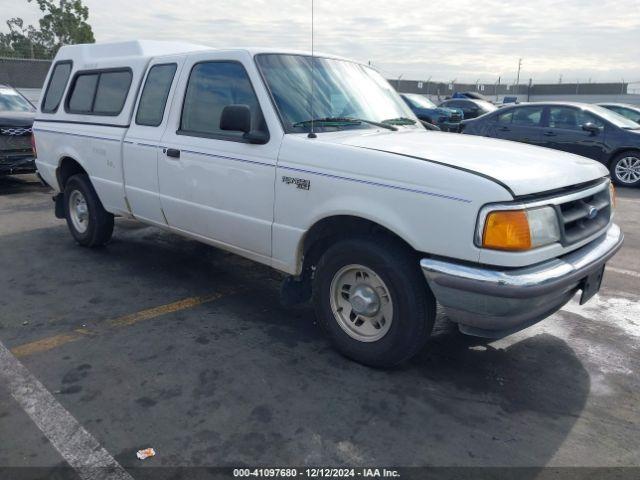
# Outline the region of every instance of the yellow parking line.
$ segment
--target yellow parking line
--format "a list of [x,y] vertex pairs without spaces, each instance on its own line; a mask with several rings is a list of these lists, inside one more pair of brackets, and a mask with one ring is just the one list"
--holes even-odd
[[69,333],[56,335],[15,347],[11,351],[15,357],[23,357],[37,353],[47,351],[77,340],[91,333],[86,329],[77,329]]
[[132,325],[141,321],[146,320],[170,313],[195,307],[196,306],[216,300],[231,293],[229,292],[225,293],[217,293],[205,296],[190,297],[185,299],[168,304],[155,307],[144,310],[108,321],[109,325],[115,327],[119,327]]
[[[171,313],[192,308],[202,304],[210,302],[235,293],[234,289],[229,291],[202,296],[191,297],[171,303],[147,309],[110,320],[106,323],[113,328],[117,328],[132,325],[142,321],[154,318]],[[11,351],[16,357],[23,357],[50,350],[57,348],[68,343],[76,341],[88,335],[96,334],[98,332],[83,328],[79,328],[71,332],[44,338],[39,340],[14,347]]]

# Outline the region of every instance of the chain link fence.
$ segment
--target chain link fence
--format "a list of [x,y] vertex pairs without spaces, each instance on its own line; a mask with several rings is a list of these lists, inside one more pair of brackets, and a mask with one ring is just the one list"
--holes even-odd
[[[416,80],[390,80],[391,84],[401,93],[416,93],[439,98],[446,98],[457,92],[473,92],[478,93],[494,101],[511,96],[516,97],[520,100],[529,100],[533,97],[547,96],[596,95],[625,95],[629,93],[629,83],[575,83],[537,84],[532,81],[526,84],[515,85],[498,83],[489,84],[485,83],[435,82],[431,81],[427,82]],[[640,92],[640,81],[636,87]]]
[[24,59],[4,57],[0,57],[0,84],[4,84],[13,86],[17,88],[23,88],[38,89],[42,87],[52,60],[38,59]]

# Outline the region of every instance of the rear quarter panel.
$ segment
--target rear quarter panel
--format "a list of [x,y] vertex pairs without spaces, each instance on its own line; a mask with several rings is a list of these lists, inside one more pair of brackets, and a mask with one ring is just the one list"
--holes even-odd
[[60,191],[56,174],[61,162],[65,158],[71,158],[80,164],[88,173],[94,187],[106,210],[113,213],[128,212],[124,198],[122,165],[121,158],[122,140],[125,132],[124,128],[98,126],[94,125],[78,125],[36,122],[34,128],[38,157],[36,162],[39,170],[44,179],[58,191]]

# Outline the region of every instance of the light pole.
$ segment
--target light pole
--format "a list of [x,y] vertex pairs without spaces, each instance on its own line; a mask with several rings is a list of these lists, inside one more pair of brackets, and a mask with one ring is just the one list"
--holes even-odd
[[519,92],[519,83],[520,75],[522,64],[522,58],[520,58],[518,62],[517,76],[516,80],[515,95],[517,96]]

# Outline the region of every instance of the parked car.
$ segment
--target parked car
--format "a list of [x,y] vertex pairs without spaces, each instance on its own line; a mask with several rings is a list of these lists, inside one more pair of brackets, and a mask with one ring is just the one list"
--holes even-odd
[[561,150],[596,160],[608,167],[615,184],[626,186],[640,186],[640,126],[634,122],[600,106],[577,103],[530,103],[512,107],[505,107],[494,113],[469,122],[463,122],[462,133],[516,141]]
[[627,118],[636,123],[640,124],[640,106],[636,106],[632,105],[616,103],[600,103],[599,106],[606,108],[614,112]]
[[[606,262],[621,247],[623,235],[613,220],[613,195],[607,170],[597,162],[540,148],[476,137],[427,132],[393,88],[369,66],[336,57],[257,49],[213,49],[173,43],[135,42],[62,47],[54,58],[34,128],[40,173],[55,190],[55,214],[66,222],[75,241],[85,247],[104,245],[112,236],[115,215],[131,218],[234,252],[289,275],[283,284],[282,297],[288,304],[313,299],[317,317],[339,351],[362,363],[379,367],[399,364],[422,349],[433,327],[437,300],[465,333],[499,338],[530,325],[555,312],[581,290],[583,304],[598,291]],[[308,110],[313,93],[313,117]]]
[[32,173],[36,171],[34,153],[32,143],[32,126],[35,115],[35,107],[22,95],[14,88],[4,85],[0,85],[0,176],[4,175],[24,173]]
[[502,104],[499,106],[504,106],[516,104],[520,103],[518,97],[516,96],[505,96],[502,101]]
[[451,98],[456,99],[465,98],[485,101],[491,103],[491,102],[488,97],[478,92],[468,91],[466,92],[455,92],[451,97]]
[[463,110],[463,115],[465,120],[475,118],[497,110],[497,107],[492,103],[482,100],[458,98],[451,98],[453,99],[446,100],[440,103],[440,107]]
[[462,110],[458,109],[439,107],[434,104],[431,100],[424,96],[419,94],[400,94],[401,97],[417,117],[421,120],[437,126],[440,130],[457,132],[459,128],[460,123],[463,119],[463,114]]

